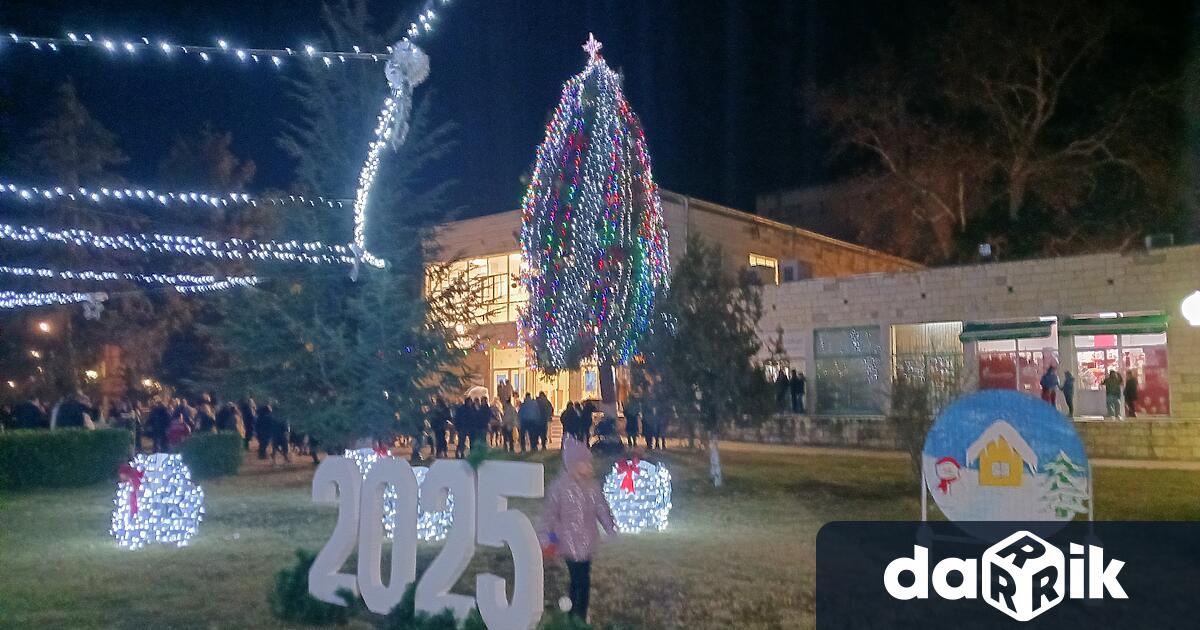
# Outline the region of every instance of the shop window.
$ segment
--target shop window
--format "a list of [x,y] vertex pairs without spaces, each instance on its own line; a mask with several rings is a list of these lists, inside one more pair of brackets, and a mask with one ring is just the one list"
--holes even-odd
[[963,346],[960,338],[963,328],[961,321],[919,324],[897,325],[892,326],[892,349],[894,373],[906,377],[909,381],[924,384],[928,387],[931,409],[937,411],[943,408],[960,393],[960,378],[963,362]]
[[1040,381],[1047,367],[1058,364],[1058,335],[1056,323],[1051,323],[1048,335],[1008,339],[979,340],[976,347],[979,364],[979,389],[1013,389],[1032,395],[1040,395]]
[[443,282],[453,282],[465,276],[470,279],[478,294],[478,304],[473,315],[482,323],[504,323],[517,321],[520,310],[528,301],[527,291],[519,279],[523,268],[520,253],[506,254],[455,261],[449,265],[447,279],[435,278],[432,271],[427,273],[427,290],[432,291],[440,289]]
[[815,382],[816,408],[817,413],[848,415],[853,414],[877,415],[881,413],[879,386],[880,382],[881,344],[879,327],[858,327],[854,328],[824,329],[814,331],[814,352],[816,369]]
[[1097,398],[1104,393],[1103,381],[1109,371],[1115,371],[1125,380],[1131,371],[1139,384],[1139,394],[1136,406],[1137,413],[1148,415],[1170,415],[1170,397],[1166,337],[1165,333],[1105,334],[1075,336],[1077,391],[1094,392]]

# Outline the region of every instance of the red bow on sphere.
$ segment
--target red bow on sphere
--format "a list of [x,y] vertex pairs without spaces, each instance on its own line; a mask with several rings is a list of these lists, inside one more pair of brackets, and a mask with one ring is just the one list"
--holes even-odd
[[376,445],[374,450],[378,457],[383,458],[390,457],[390,450],[381,445]]
[[145,473],[126,463],[121,465],[119,469],[119,477],[121,481],[130,483],[131,487],[130,496],[131,516],[137,516],[138,508],[137,496]]
[[637,457],[633,457],[632,459],[617,463],[617,473],[624,475],[620,488],[630,494],[634,493],[635,488],[634,483],[634,475],[640,473],[639,466],[640,461]]

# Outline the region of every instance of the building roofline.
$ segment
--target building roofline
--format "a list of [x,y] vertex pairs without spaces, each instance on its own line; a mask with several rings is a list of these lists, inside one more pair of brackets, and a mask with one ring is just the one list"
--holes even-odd
[[[660,195],[672,197],[687,206],[699,206],[706,210],[729,217],[784,231],[832,246],[862,254],[885,259],[913,270],[922,270],[924,266],[913,261],[877,250],[777,221],[701,199],[660,188]],[[515,209],[467,218],[448,221],[434,225],[434,232],[456,225],[478,220],[491,219],[507,213],[519,214],[521,209]]]
[[683,200],[690,205],[700,205],[719,214],[772,228],[791,232],[795,234],[833,246],[876,257],[884,258],[901,265],[907,266],[912,270],[924,269],[923,265],[907,259],[809,230],[760,216],[755,214],[725,206],[713,202],[666,190],[661,190],[660,194]]

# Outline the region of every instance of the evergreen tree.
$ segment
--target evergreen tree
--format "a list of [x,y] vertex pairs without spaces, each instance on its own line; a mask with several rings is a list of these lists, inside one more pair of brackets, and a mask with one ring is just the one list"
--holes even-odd
[[660,300],[654,324],[642,345],[643,361],[633,363],[634,379],[648,390],[643,394],[661,409],[673,409],[686,422],[697,421],[706,434],[710,452],[710,473],[716,487],[722,483],[718,444],[722,428],[732,423],[759,422],[768,417],[774,406],[773,389],[756,358],[761,346],[757,328],[762,314],[761,289],[757,278],[748,272],[734,274],[725,269],[721,250],[693,236],[671,279],[671,290]]
[[[363,268],[356,283],[344,267],[275,274],[273,281],[223,305],[225,321],[214,330],[230,362],[214,375],[230,391],[278,399],[277,411],[291,421],[295,430],[310,434],[328,447],[348,446],[360,438],[384,439],[421,420],[420,409],[434,393],[461,387],[464,351],[455,346],[455,323],[465,323],[470,301],[462,281],[432,283],[426,295],[427,234],[435,218],[444,218],[446,182],[424,187],[421,177],[432,164],[449,152],[449,126],[431,126],[428,100],[418,103],[406,144],[384,155],[367,210],[367,247],[390,264],[385,269]],[[350,64],[329,69],[313,65],[292,83],[292,95],[303,114],[280,138],[281,147],[297,161],[297,185],[301,190],[352,199],[358,174],[387,88],[381,66]],[[322,8],[329,49],[359,44],[382,49],[403,31],[399,23],[381,35],[373,29],[364,0],[345,0]],[[329,209],[300,207],[284,216],[282,229],[333,242],[346,242],[354,226],[349,210],[333,215]]]
[[649,326],[655,295],[663,288],[669,271],[666,234],[642,125],[624,98],[620,78],[597,53],[600,45],[589,37],[586,69],[566,82],[540,147],[523,204],[522,249],[530,270],[525,279],[530,303],[522,318],[522,328],[539,368],[551,374],[562,369],[577,369],[581,361],[593,357],[600,366],[601,392],[609,414],[616,413],[612,366],[625,364],[634,356],[640,339]]

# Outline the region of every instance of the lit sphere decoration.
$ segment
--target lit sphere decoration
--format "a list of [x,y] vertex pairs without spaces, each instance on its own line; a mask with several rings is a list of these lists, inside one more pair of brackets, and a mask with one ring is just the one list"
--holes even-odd
[[112,514],[110,533],[121,548],[138,549],[150,543],[172,544],[178,547],[185,546],[196,533],[204,513],[204,494],[202,488],[191,481],[191,473],[179,454],[156,453],[151,455],[139,454],[128,464],[121,466],[121,477],[114,500],[115,508]]
[[1195,291],[1181,302],[1181,309],[1184,316],[1191,326],[1200,326],[1200,291]]
[[[418,516],[417,529],[418,538],[425,542],[438,542],[445,539],[453,524],[453,494],[448,494],[446,510],[436,512],[420,512]],[[354,461],[365,479],[372,465],[382,457],[393,457],[386,449],[362,448],[343,452],[345,457]],[[389,539],[393,539],[397,498],[395,487],[389,484],[384,487],[383,508],[383,525],[385,536]],[[414,466],[412,468],[419,489],[428,472],[428,467]],[[418,506],[420,503],[420,490],[418,490]]]
[[668,527],[668,518],[672,505],[672,485],[671,476],[665,465],[651,463],[635,457],[617,462],[606,476],[603,489],[618,529],[622,533],[638,533],[647,529],[663,531]]

